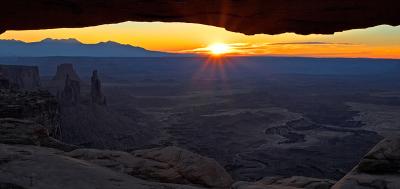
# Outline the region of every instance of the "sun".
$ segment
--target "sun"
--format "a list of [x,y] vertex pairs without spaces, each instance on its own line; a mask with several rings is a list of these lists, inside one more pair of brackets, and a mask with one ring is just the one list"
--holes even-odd
[[230,52],[230,46],[226,44],[220,43],[215,43],[217,44],[213,44],[207,47],[208,50],[210,54],[217,56],[225,54]]

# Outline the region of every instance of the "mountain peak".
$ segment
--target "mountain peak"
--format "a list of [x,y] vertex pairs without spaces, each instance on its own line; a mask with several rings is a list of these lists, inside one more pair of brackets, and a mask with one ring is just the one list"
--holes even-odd
[[39,42],[44,43],[64,43],[73,44],[78,43],[80,44],[81,42],[76,39],[72,38],[66,39],[61,39],[45,38],[47,39],[43,39],[43,40]]
[[96,43],[99,45],[116,45],[125,46],[125,44],[121,44],[117,42],[111,41],[107,41],[103,42]]
[[30,43],[15,41],[0,41],[0,56],[8,56],[31,57],[63,56],[74,57],[144,57],[154,57],[177,56],[179,55],[173,54],[163,52],[155,51],[150,51],[140,47],[136,47],[128,44],[121,44],[117,42],[109,41],[99,43],[95,44],[86,44],[82,43],[76,39],[71,38],[69,39],[58,39],[46,38],[41,41],[37,42]]

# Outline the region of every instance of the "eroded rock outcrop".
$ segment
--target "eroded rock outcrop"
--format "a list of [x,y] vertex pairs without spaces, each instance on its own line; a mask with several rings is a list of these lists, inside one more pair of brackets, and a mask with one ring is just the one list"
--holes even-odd
[[57,70],[55,76],[53,77],[53,81],[60,81],[64,82],[66,79],[68,74],[70,80],[80,81],[80,79],[76,72],[75,71],[72,64],[61,64],[57,66]]
[[0,143],[9,144],[18,144],[31,145],[44,146],[59,149],[65,151],[71,151],[77,148],[74,146],[65,144],[49,136],[49,133],[46,127],[32,121],[26,120],[17,119],[9,118],[0,118]]
[[396,136],[397,137],[389,137],[383,140],[370,151],[360,162],[354,169],[334,185],[331,189],[367,189],[371,188],[378,189],[396,189],[400,188],[400,137]]
[[298,176],[295,176],[291,177],[266,177],[256,182],[236,182],[236,183],[232,185],[232,189],[330,189],[335,183],[335,181],[327,179],[321,179],[313,178]]
[[8,80],[9,84],[9,88],[25,89],[29,90],[38,89],[40,86],[40,82],[39,71],[38,67],[34,66],[30,66],[10,65],[0,65],[0,74],[1,78],[6,79]]
[[46,91],[29,91],[7,90],[0,90],[0,118],[12,118],[16,119],[29,120],[44,126],[52,137],[59,138],[61,130],[60,129],[60,116],[58,103],[55,97]]
[[[210,187],[225,188],[230,186],[233,181],[230,175],[226,172],[224,168],[219,165],[215,160],[190,152],[186,150],[171,146],[171,147],[162,148],[158,148],[143,150],[139,150],[132,153],[137,157],[140,157],[145,159],[152,160],[164,163],[171,166],[183,179],[190,183],[197,184]],[[157,172],[164,170],[157,167],[149,167],[149,169]]]
[[344,1],[330,0],[242,0],[181,0],[169,1],[161,0],[143,1],[121,0],[116,1],[102,0],[61,0],[20,0],[16,1],[8,0],[2,2],[0,9],[0,32],[7,30],[16,30],[39,29],[73,27],[81,27],[130,21],[143,21],[184,22],[204,24],[224,27],[229,30],[249,34],[255,34],[259,33],[274,34],[289,32],[294,32],[302,34],[319,33],[331,33],[350,29],[363,28],[384,24],[399,25],[400,21],[398,14],[400,4],[399,0],[348,0]]
[[196,185],[215,188],[229,188],[233,181],[229,174],[214,160],[176,147],[167,147],[165,148],[160,148],[135,151],[131,154],[125,152],[96,150],[90,149],[78,149],[67,154],[71,157],[81,159],[103,166],[108,167],[114,170],[147,180],[172,183]]
[[67,73],[65,80],[64,88],[61,93],[58,93],[58,98],[61,104],[64,105],[68,106],[69,105],[74,105],[78,104],[80,99],[80,95],[81,91],[80,90],[80,83],[79,81],[70,79],[69,75]]
[[70,151],[76,148],[74,147],[63,143],[55,139],[55,138],[59,139],[61,137],[60,120],[59,107],[55,98],[46,91],[31,91],[9,90],[0,90],[0,143],[34,145],[45,146]]
[[94,104],[102,105],[106,105],[106,100],[105,96],[104,96],[102,91],[101,82],[98,76],[98,74],[97,70],[94,70],[92,74],[91,81],[91,102]]

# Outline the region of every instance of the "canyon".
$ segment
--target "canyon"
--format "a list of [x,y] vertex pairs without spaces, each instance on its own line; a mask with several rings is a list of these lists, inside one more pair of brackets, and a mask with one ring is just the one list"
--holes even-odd
[[[400,186],[398,173],[400,166],[400,160],[399,151],[400,139],[395,137],[385,139],[370,151],[353,170],[335,184],[335,181],[302,177],[267,177],[254,183],[239,181],[234,183],[231,177],[215,160],[175,147],[158,148],[128,152],[88,149],[79,149],[75,146],[65,144],[51,137],[47,128],[27,118],[17,119],[9,118],[16,117],[12,114],[1,118],[0,155],[1,162],[0,177],[0,187],[5,188],[128,188],[180,188],[185,189],[194,188],[229,188],[242,189],[267,189],[271,188],[278,189],[329,189],[332,185],[332,189],[362,188],[366,187],[394,189]],[[36,101],[43,100],[43,96],[35,96]],[[53,130],[52,125],[46,125]]]
[[[142,74],[147,69],[138,63],[132,68],[126,62],[122,69],[107,70],[108,64],[95,59],[96,64],[65,64],[61,66],[48,64],[52,69],[39,63],[41,72],[41,90],[13,89],[3,88],[1,94],[1,160],[0,182],[2,187],[29,188],[94,188],[233,188],[237,189],[258,188],[262,189],[331,188],[398,188],[399,161],[396,122],[396,93],[383,92],[392,90],[392,76],[385,71],[388,80],[375,81],[384,90],[362,95],[365,86],[357,85],[369,77],[352,76],[348,89],[345,84],[332,85],[342,79],[329,76],[272,75],[266,81],[249,79],[244,75],[231,72],[231,89],[215,89],[220,80],[209,81],[209,75],[205,72],[194,81],[199,88],[181,94],[178,85],[186,76],[171,73],[168,69],[179,70],[168,66],[152,73]],[[64,92],[68,80],[77,81],[80,87],[77,100],[73,103],[65,103],[58,95]],[[269,86],[274,92],[246,88],[243,86]],[[119,71],[119,78],[110,78],[116,70],[125,70]],[[383,62],[379,68],[390,67],[390,62]],[[370,71],[368,64],[362,63],[366,74]],[[37,62],[50,59],[32,59],[28,62]],[[374,82],[369,82],[368,87],[376,88]],[[158,80],[151,79],[153,74],[158,75]],[[45,166],[52,168],[44,170],[38,167]],[[107,98],[106,105],[99,99]],[[87,65],[96,66],[97,73],[91,72],[96,69]],[[315,101],[315,95],[319,95],[319,101]],[[374,111],[379,113],[381,117],[376,117]],[[133,98],[123,96],[135,94]],[[298,92],[297,85],[304,92]],[[87,63],[91,59],[81,59]],[[65,182],[72,179],[77,182]],[[391,106],[392,110],[383,106]],[[247,64],[252,61],[245,59]]]

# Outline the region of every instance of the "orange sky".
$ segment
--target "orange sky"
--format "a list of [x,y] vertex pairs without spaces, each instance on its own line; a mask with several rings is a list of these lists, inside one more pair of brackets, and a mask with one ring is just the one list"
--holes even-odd
[[215,43],[224,43],[230,46],[232,53],[244,55],[299,56],[324,57],[358,57],[381,58],[400,58],[400,27],[385,26],[381,26],[365,29],[353,30],[337,33],[333,35],[298,35],[290,33],[278,35],[259,35],[247,36],[239,33],[229,32],[222,28],[202,25],[198,24],[176,23],[165,23],[155,22],[151,23],[125,22],[124,23],[83,28],[73,29],[60,29],[25,31],[8,31],[0,35],[0,39],[12,39],[21,40],[27,42],[39,41],[48,38],[62,39],[71,38],[75,38],[84,43],[96,43],[106,41],[111,41],[143,47],[150,50],[166,51],[171,52],[204,52],[204,48]]

